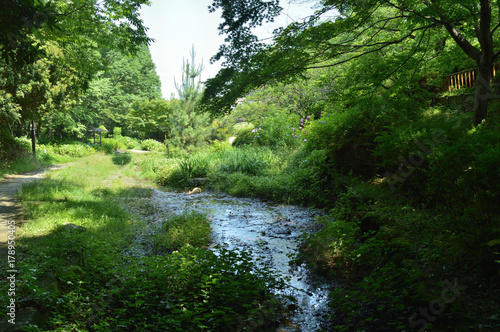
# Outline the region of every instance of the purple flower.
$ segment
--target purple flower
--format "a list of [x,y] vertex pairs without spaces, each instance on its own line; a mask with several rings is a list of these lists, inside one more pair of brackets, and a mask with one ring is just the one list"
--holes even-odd
[[295,131],[297,129],[293,128],[291,129]]
[[301,130],[304,128],[300,127],[298,128]]
[[310,116],[307,116],[306,119],[309,120],[310,120]]
[[308,139],[304,139],[304,142],[308,141],[306,140]]
[[252,133],[254,133],[258,130],[256,129],[254,129],[253,128]]

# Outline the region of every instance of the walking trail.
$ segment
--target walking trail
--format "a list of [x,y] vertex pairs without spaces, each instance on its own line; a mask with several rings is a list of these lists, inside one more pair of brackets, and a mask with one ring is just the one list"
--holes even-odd
[[8,220],[14,220],[16,227],[22,222],[21,209],[16,198],[16,194],[21,188],[23,184],[43,178],[47,171],[60,169],[66,166],[64,163],[60,165],[53,165],[47,168],[42,169],[21,174],[10,175],[0,181],[0,252],[3,252],[7,248],[8,232]]

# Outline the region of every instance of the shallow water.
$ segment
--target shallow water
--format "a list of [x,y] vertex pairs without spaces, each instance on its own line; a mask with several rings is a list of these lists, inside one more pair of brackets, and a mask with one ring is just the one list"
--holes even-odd
[[290,277],[289,284],[294,291],[294,296],[298,299],[297,309],[282,325],[277,331],[316,331],[320,329],[322,318],[328,311],[328,305],[327,301],[328,289],[327,283],[318,282],[318,277],[311,278],[310,273],[303,267],[291,268],[289,263],[297,253],[299,236],[305,231],[312,231],[313,219],[318,213],[311,210],[299,207],[269,203],[253,198],[237,198],[222,193],[208,192],[190,195],[185,193],[167,192],[154,189],[150,203],[157,212],[154,222],[158,223],[172,215],[192,210],[207,213],[211,221],[213,246],[222,245],[229,249],[243,249],[250,250],[255,258],[260,257],[259,264],[270,266],[284,276]]

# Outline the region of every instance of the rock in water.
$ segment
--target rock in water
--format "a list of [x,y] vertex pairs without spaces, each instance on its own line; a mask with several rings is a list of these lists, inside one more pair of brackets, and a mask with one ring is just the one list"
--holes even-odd
[[193,188],[190,192],[189,190],[188,194],[195,194],[202,193],[202,189],[201,189],[197,187]]

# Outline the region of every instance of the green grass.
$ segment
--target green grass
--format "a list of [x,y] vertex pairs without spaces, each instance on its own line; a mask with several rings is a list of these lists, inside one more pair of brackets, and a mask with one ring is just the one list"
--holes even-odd
[[172,217],[162,223],[161,229],[157,230],[153,237],[153,246],[156,251],[161,252],[166,252],[170,253],[180,249],[187,244],[196,247],[207,247],[210,242],[210,224],[206,216],[206,215],[193,211],[194,212],[185,213],[181,215]]
[[[134,242],[136,234],[141,231],[147,222],[139,217],[148,214],[151,181],[143,177],[134,166],[136,161],[125,162],[130,156],[114,157],[98,153],[81,159],[37,182],[23,186],[18,196],[22,201],[25,222],[17,228],[16,241],[18,313],[28,307],[35,308],[47,319],[38,326],[43,330],[70,331],[101,331],[134,330],[149,331],[168,330],[197,331],[201,330],[232,331],[250,326],[257,326],[264,331],[273,329],[282,311],[280,302],[266,290],[270,287],[282,289],[286,286],[282,280],[270,270],[256,270],[249,253],[221,250],[218,254],[204,249],[210,242],[210,227],[205,215],[193,213],[169,218],[156,234],[145,240],[154,246],[155,254],[136,256],[127,253],[131,246],[136,248],[142,244]],[[7,303],[7,282],[0,285],[0,302]],[[0,313],[5,316],[5,306]]]
[[0,160],[0,178],[3,178],[8,175],[13,174],[17,174],[35,170],[50,166],[50,165],[66,163],[74,161],[82,157],[92,154],[96,152],[94,148],[83,144],[78,143],[76,144],[48,145],[37,145],[36,159],[26,150],[19,153],[20,157],[13,160]]

